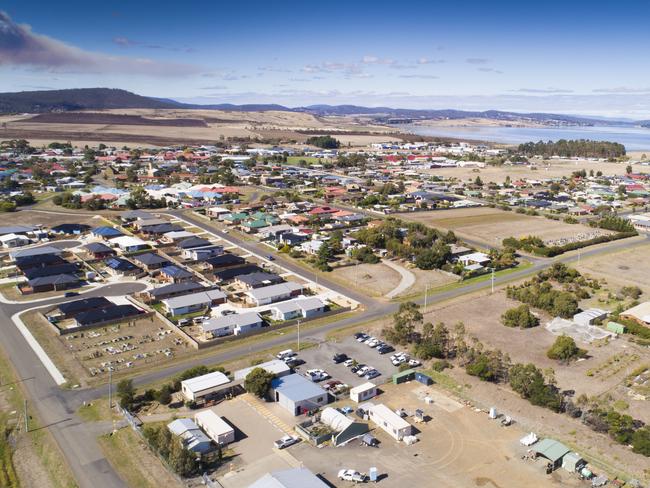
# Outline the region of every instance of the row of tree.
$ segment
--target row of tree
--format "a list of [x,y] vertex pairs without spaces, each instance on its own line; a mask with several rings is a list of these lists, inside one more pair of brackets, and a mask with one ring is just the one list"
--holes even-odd
[[550,157],[554,156],[567,157],[582,157],[615,158],[625,156],[626,153],[625,146],[619,143],[606,141],[598,141],[582,139],[576,140],[569,140],[561,139],[555,142],[549,141],[527,142],[518,146],[518,152],[527,156],[537,156]]

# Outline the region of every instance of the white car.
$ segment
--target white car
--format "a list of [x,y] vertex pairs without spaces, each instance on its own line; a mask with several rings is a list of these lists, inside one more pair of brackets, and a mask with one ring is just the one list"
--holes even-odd
[[414,367],[420,366],[421,364],[421,362],[419,360],[415,359],[410,359],[408,362],[409,366]]
[[283,449],[292,445],[298,442],[298,438],[290,436],[291,435],[286,435],[281,438],[281,439],[274,441],[274,447],[278,449]]
[[377,346],[380,342],[378,339],[375,338],[366,344],[370,347],[373,348]]
[[362,377],[374,368],[373,368],[369,366],[365,366],[361,368],[355,373],[360,377]]
[[348,359],[343,362],[343,365],[349,368],[354,364],[354,359]]
[[391,361],[394,366],[398,366],[403,363],[407,361],[407,357],[405,356],[398,356],[391,360]]
[[363,483],[367,481],[367,476],[355,470],[349,469],[343,469],[338,472],[338,478],[345,481],[349,481],[357,483]]

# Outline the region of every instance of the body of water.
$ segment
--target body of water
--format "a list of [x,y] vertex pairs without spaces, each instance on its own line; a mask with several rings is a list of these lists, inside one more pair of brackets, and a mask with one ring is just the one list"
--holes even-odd
[[459,127],[436,127],[416,125],[402,126],[410,132],[421,135],[439,137],[446,137],[460,139],[468,139],[509,144],[517,144],[521,143],[564,139],[568,140],[577,139],[585,139],[616,142],[624,145],[628,151],[650,150],[650,129],[626,126],[560,127],[536,127],[532,128],[489,126]]

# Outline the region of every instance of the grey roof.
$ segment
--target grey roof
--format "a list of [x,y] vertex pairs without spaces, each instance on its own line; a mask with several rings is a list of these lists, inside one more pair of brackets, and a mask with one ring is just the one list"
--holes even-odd
[[261,322],[262,320],[257,312],[245,312],[247,313],[229,315],[210,319],[209,321],[203,323],[202,327],[205,332],[225,328],[232,328],[238,326],[243,327],[253,325]]
[[133,210],[131,211],[126,211],[121,214],[121,218],[126,219],[140,219],[144,220],[153,219],[156,217],[154,215],[141,210]]
[[147,292],[152,296],[155,297],[178,293],[183,293],[181,292],[187,291],[188,293],[204,288],[201,284],[195,282],[189,281],[191,282],[179,283],[175,283],[157,288],[152,289]]
[[243,275],[238,277],[237,280],[249,286],[254,287],[266,283],[270,284],[279,283],[284,280],[278,275],[274,273],[262,272],[255,272],[249,274]]
[[306,297],[308,298],[303,298],[295,300],[296,305],[301,309],[306,311],[313,310],[317,310],[324,307],[325,303],[319,298],[315,297]]
[[307,468],[301,467],[268,473],[249,486],[249,488],[327,488],[329,485],[324,482],[315,475]]
[[60,255],[62,252],[62,250],[56,247],[52,246],[41,246],[41,247],[26,249],[21,250],[10,253],[10,258],[15,259],[21,257],[35,256],[38,255],[51,254]]
[[167,259],[157,254],[152,252],[147,252],[149,253],[145,253],[133,256],[132,259],[144,265],[149,266],[159,264],[168,263]]
[[92,242],[84,246],[85,249],[90,252],[93,253],[114,252],[110,247],[103,243],[99,242]]
[[164,302],[168,308],[172,309],[189,306],[201,304],[203,303],[208,304],[215,300],[226,298],[228,296],[223,292],[217,289],[175,297],[164,300]]
[[256,300],[262,300],[292,293],[303,289],[302,285],[294,282],[287,282],[255,289],[245,292],[250,296]]
[[13,226],[6,226],[0,227],[0,236],[11,234],[22,234],[36,230],[38,228],[35,226],[30,226],[17,225]]
[[72,284],[80,282],[79,278],[73,275],[67,274],[56,274],[58,275],[53,275],[34,278],[28,281],[30,287],[44,286],[49,285],[55,285]]
[[270,387],[276,391],[281,393],[286,397],[295,402],[299,402],[304,400],[308,400],[317,396],[323,395],[327,395],[327,392],[322,388],[303,376],[298,374],[293,374],[273,379]]

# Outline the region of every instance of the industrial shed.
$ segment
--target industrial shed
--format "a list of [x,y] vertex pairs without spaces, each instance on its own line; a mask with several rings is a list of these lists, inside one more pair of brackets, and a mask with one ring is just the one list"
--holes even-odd
[[386,406],[382,404],[377,405],[371,405],[368,410],[368,416],[374,423],[398,441],[400,441],[406,436],[411,435],[412,427],[408,422],[391,410]]
[[259,368],[263,369],[268,372],[274,374],[277,378],[291,374],[291,369],[283,360],[274,359],[273,360],[253,366],[242,369],[234,372],[234,380],[245,380],[246,376],[254,369]]
[[377,386],[371,382],[367,382],[350,389],[350,399],[358,403],[366,401],[378,395]]
[[194,401],[216,392],[220,390],[222,386],[230,383],[230,379],[222,372],[217,371],[186,380],[181,382],[181,391],[183,395],[187,400]]
[[531,448],[535,452],[536,456],[541,456],[549,460],[553,467],[555,469],[561,466],[564,456],[570,452],[570,449],[560,442],[549,438],[547,438],[540,441]]
[[303,376],[296,374],[292,374],[283,377],[274,379],[271,385],[274,400],[295,416],[313,409],[318,408],[327,404],[329,399],[326,391]]
[[301,467],[268,473],[249,486],[249,488],[327,488],[329,485],[324,482],[315,475],[307,468]]
[[356,422],[344,414],[333,408],[327,406],[322,412],[320,416],[320,422],[328,426],[336,433],[332,435],[332,442],[334,446],[339,446],[344,444],[369,432],[368,424]]

